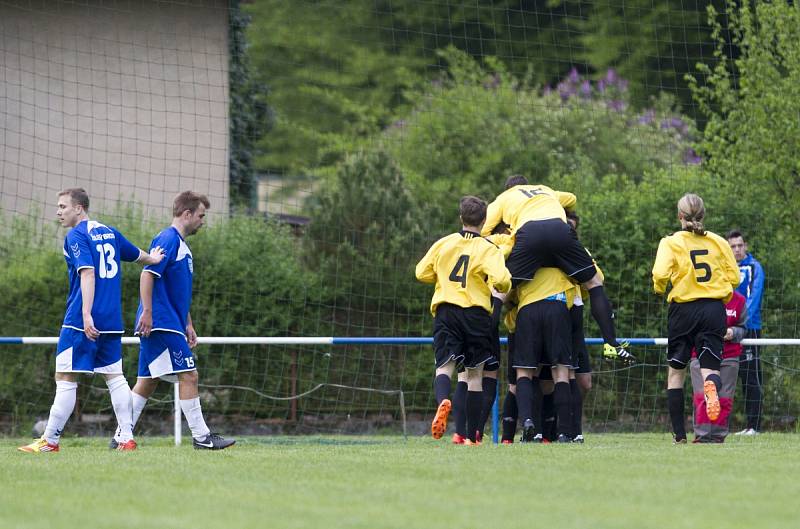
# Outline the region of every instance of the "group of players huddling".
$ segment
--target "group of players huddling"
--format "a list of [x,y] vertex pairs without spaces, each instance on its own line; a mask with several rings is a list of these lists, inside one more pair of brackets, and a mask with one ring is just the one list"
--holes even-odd
[[[197,371],[192,349],[198,341],[189,312],[192,296],[193,257],[185,239],[203,227],[209,200],[203,195],[187,190],[176,197],[173,204],[173,223],[152,239],[149,254],[129,242],[118,230],[88,218],[89,196],[83,188],[73,188],[59,192],[57,216],[62,226],[69,228],[63,248],[69,279],[67,306],[56,352],[56,393],[44,433],[40,439],[19,448],[22,452],[43,453],[59,451],[62,431],[75,407],[78,375],[100,373],[105,377],[118,427],[108,447],[121,451],[137,450],[133,428],[161,378],[178,378],[180,405],[192,434],[194,448],[216,450],[227,448],[236,442],[210,431],[203,416],[199,399]],[[136,332],[141,338],[137,382],[132,391],[123,375],[121,337],[124,332],[121,307],[121,283],[122,261],[137,262],[145,265],[140,277],[140,302],[136,317]]]
[[[489,205],[475,196],[464,196],[460,202],[461,231],[436,241],[416,266],[416,278],[422,282],[436,284],[431,306],[434,322],[435,379],[434,392],[438,407],[430,429],[435,440],[444,436],[451,409],[456,417],[455,444],[480,445],[489,411],[494,402],[500,359],[499,324],[504,304],[506,308],[505,324],[509,331],[508,391],[503,408],[503,444],[512,444],[518,422],[522,422],[521,442],[582,442],[582,396],[591,386],[591,369],[582,330],[582,307],[587,300],[604,340],[604,356],[631,364],[636,361],[625,344],[617,341],[611,305],[604,291],[602,272],[577,237],[576,195],[540,185],[531,185],[523,175],[508,177],[504,191]],[[675,442],[685,443],[683,380],[693,352],[700,362],[707,415],[713,421],[719,417],[720,366],[726,325],[725,307],[739,281],[738,265],[726,240],[703,229],[705,207],[699,195],[687,194],[678,201],[678,217],[682,230],[661,240],[653,272],[654,291],[663,295],[671,283],[668,329],[668,401]],[[546,412],[548,399],[554,409],[555,429],[547,428]],[[460,368],[455,394],[451,402],[451,379]]]

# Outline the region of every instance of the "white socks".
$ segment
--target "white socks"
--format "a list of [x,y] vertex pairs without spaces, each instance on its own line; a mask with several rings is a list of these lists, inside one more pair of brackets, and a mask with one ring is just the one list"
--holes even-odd
[[142,412],[146,404],[148,399],[132,391],[131,393],[132,399],[132,425],[135,427]]
[[118,428],[115,436],[115,440],[120,443],[124,443],[133,438],[132,430],[133,426],[132,417],[132,410],[131,391],[124,376],[121,375],[114,378],[106,380],[115,414],[118,422]]
[[74,409],[76,402],[77,386],[77,382],[61,381],[56,381],[56,392],[55,396],[43,437],[51,444],[58,444],[64,427]]
[[180,406],[187,421],[189,427],[194,438],[202,439],[208,435],[210,431],[205,422],[202,412],[199,397],[196,397],[192,399],[180,400]]

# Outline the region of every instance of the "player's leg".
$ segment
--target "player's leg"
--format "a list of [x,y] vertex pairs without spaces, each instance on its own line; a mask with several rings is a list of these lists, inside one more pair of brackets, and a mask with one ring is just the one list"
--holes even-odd
[[561,364],[562,365],[556,365],[551,368],[553,376],[554,388],[553,396],[556,414],[557,426],[557,442],[561,443],[572,442],[571,394],[569,380],[569,366]]
[[[762,401],[761,370],[758,346],[750,345],[744,347],[743,353],[740,359],[739,377],[741,378],[742,384],[746,422],[746,427],[740,434],[751,435],[760,431]],[[760,338],[761,332],[757,330],[747,330],[746,338]]]
[[720,394],[721,413],[718,422],[716,435],[718,441],[723,442],[730,432],[730,417],[733,407],[736,388],[738,379],[739,359],[735,357],[730,358],[723,358],[720,369],[720,374],[722,381],[722,387]]
[[537,370],[532,368],[516,368],[516,393],[519,416],[522,420],[523,430],[521,442],[533,442],[535,434],[535,427],[533,411],[533,391],[534,393],[533,381]]
[[720,416],[721,408],[719,397],[722,387],[720,372],[722,357],[724,335],[726,331],[726,314],[724,305],[721,300],[698,300],[695,304],[699,329],[695,339],[695,346],[703,380],[706,405],[706,411],[710,420],[715,423]]
[[515,339],[514,333],[509,333],[508,340],[508,350],[509,352],[507,366],[507,370],[508,390],[504,402],[502,414],[502,444],[512,444],[516,429],[518,418],[518,411],[516,395],[516,370],[511,366],[512,362]]
[[136,444],[133,440],[132,427],[133,429],[131,390],[124,376],[122,366],[122,357],[121,336],[117,334],[111,335],[102,335],[96,340],[97,348],[94,371],[104,377],[109,393],[118,426],[114,438],[114,448],[123,451],[136,449]]
[[437,410],[431,425],[431,433],[434,439],[440,439],[444,434],[447,428],[447,422],[452,406],[452,404],[449,398],[452,377],[456,369],[456,361],[451,358],[442,365],[436,368],[434,382],[434,394],[437,404]]
[[683,444],[687,442],[687,439],[684,420],[684,392],[683,388],[685,376],[685,366],[681,367],[674,367],[672,364],[668,366],[667,387],[668,408],[674,437],[675,444]]
[[56,371],[55,375],[56,391],[50,411],[44,433],[41,438],[27,445],[18,448],[22,452],[38,453],[59,451],[60,437],[67,422],[75,407],[77,396],[77,374],[82,373],[92,373],[94,358],[94,343],[88,339],[82,331],[62,327],[56,351]]
[[478,438],[480,427],[480,422],[483,406],[483,387],[482,383],[483,373],[483,366],[480,364],[474,367],[470,367],[466,368],[468,389],[466,403],[468,444],[478,444]]
[[534,388],[533,407],[533,417],[536,428],[536,432],[534,442],[549,442],[555,438],[556,418],[554,399],[553,395],[554,389],[551,366],[541,366],[537,371],[537,375],[533,381]]
[[583,411],[583,404],[585,397],[592,385],[592,369],[583,331],[583,304],[575,304],[570,310],[573,353],[577,361],[577,367],[571,374],[570,387],[571,385],[573,428],[575,435],[573,441],[579,443],[584,443],[582,427]]
[[686,437],[684,407],[684,388],[685,371],[691,359],[691,352],[694,345],[694,337],[696,333],[697,317],[695,307],[691,303],[670,303],[668,311],[668,334],[667,357],[668,368],[667,385],[667,402],[675,443],[682,444],[687,442]]
[[712,442],[711,432],[713,427],[706,413],[705,406],[705,398],[703,388],[703,379],[701,373],[699,361],[694,357],[690,363],[690,372],[693,394],[693,428],[695,437],[693,442],[697,443]]
[[463,444],[467,436],[467,421],[466,404],[468,387],[467,382],[467,371],[462,367],[458,371],[456,388],[452,400],[452,414],[454,418],[456,432],[453,434],[452,441],[453,444]]
[[569,434],[574,442],[583,442],[581,421],[582,423],[582,395],[579,388],[575,369],[569,369],[569,376],[570,398],[570,417],[571,421]]
[[494,364],[491,369],[484,367],[482,382],[482,399],[481,412],[479,422],[479,430],[480,438],[482,439],[487,421],[497,398],[497,389],[499,368],[499,364]]

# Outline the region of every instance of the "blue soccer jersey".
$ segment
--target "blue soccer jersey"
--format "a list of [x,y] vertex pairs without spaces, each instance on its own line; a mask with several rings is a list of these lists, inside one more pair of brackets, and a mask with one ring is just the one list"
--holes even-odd
[[[165,257],[159,264],[146,266],[143,270],[155,276],[152,299],[153,331],[166,331],[179,333],[185,336],[185,332],[192,296],[192,283],[193,267],[192,254],[188,246],[175,227],[171,226],[158,234],[151,243],[151,249],[159,245],[165,251]],[[140,301],[136,319],[137,325],[142,311],[142,306]]]
[[91,220],[84,220],[67,233],[63,249],[69,277],[69,291],[63,327],[83,331],[82,296],[80,285],[80,269],[93,268],[95,277],[95,288],[92,312],[95,327],[102,333],[123,333],[123,325],[121,306],[121,261],[135,261],[139,256],[139,249],[127,240],[115,229]]

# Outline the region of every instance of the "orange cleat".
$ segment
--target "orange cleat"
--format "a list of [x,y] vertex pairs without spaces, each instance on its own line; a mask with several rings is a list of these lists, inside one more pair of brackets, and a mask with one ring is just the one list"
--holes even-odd
[[116,449],[118,451],[133,451],[137,449],[137,443],[132,438],[128,441],[123,443],[118,443]]
[[30,453],[55,452],[59,452],[59,445],[50,443],[43,437],[27,445],[19,447],[18,448],[19,451]]
[[706,380],[704,383],[704,390],[706,406],[706,411],[709,418],[712,422],[717,420],[719,417],[721,409],[716,387],[713,381]]
[[452,437],[452,444],[461,445],[465,443],[466,438],[457,433],[454,433]]
[[452,405],[450,399],[444,399],[439,405],[435,416],[431,425],[431,432],[434,439],[441,439],[445,432],[447,427],[447,419],[451,410]]
[[513,440],[507,439],[505,439],[501,441],[501,444],[505,445],[509,445],[513,444]]

